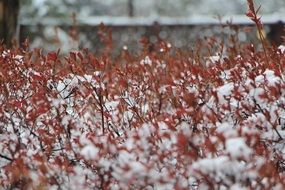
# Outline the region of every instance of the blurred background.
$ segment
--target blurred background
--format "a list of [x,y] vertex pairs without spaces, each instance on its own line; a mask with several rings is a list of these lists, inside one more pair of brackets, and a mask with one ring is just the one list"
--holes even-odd
[[[32,47],[40,47],[48,51],[59,48],[63,51],[67,52],[73,49],[82,48],[88,48],[94,51],[102,46],[97,33],[101,21],[113,31],[111,35],[115,49],[127,48],[132,49],[139,48],[139,40],[143,37],[147,38],[151,43],[155,43],[160,40],[166,40],[174,46],[180,48],[191,48],[196,41],[213,35],[217,36],[222,40],[228,39],[230,35],[236,35],[239,41],[257,42],[257,37],[254,29],[247,30],[254,25],[250,20],[244,16],[247,10],[247,4],[246,0],[79,0],[20,0],[18,27],[17,31],[18,38],[22,43],[27,37]],[[265,25],[265,31],[270,42],[279,45],[283,34],[283,23],[285,20],[285,0],[255,0],[256,6],[262,5],[261,11],[262,19]],[[9,0],[9,4],[17,0]],[[227,24],[232,22],[232,26]]]

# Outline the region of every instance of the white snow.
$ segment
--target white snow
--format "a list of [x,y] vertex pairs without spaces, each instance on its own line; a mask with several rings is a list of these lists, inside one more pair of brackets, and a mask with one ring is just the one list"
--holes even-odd
[[221,60],[221,56],[217,55],[212,56],[206,57],[206,66],[208,67],[215,64],[215,63],[219,63]]
[[105,103],[105,106],[108,111],[112,111],[116,110],[118,105],[119,105],[120,102],[118,100],[116,101],[109,101]]
[[285,51],[285,46],[283,45],[281,45],[277,48],[282,52],[280,53],[284,53]]
[[232,160],[231,161],[229,157],[225,156],[218,156],[220,157],[212,158],[207,158],[201,159],[196,162],[192,165],[192,168],[196,171],[200,171],[205,174],[209,175],[213,175],[214,174],[216,179],[221,179],[226,180],[227,176],[229,176],[234,173],[237,180],[242,178],[244,175],[245,166],[243,163],[236,161]]
[[266,103],[266,99],[261,98],[260,96],[261,96],[265,93],[266,93],[264,89],[265,88],[263,88],[257,87],[259,88],[254,88],[250,90],[249,95],[255,99],[258,104]]
[[225,84],[217,89],[217,93],[220,103],[222,104],[226,103],[226,99],[225,98],[231,95],[233,90],[234,90],[234,83],[232,82]]
[[276,84],[280,84],[281,80],[281,78],[276,76],[274,72],[275,71],[269,70],[267,69],[264,73],[265,77],[267,80],[269,86],[276,86]]
[[231,158],[237,159],[238,158],[244,158],[248,159],[249,158],[251,153],[251,149],[247,146],[244,140],[244,138],[229,138],[231,139],[227,139],[226,144],[226,151],[230,154]]
[[59,82],[57,86],[57,88],[58,92],[62,92],[66,87],[66,86],[63,82]]
[[152,65],[152,61],[149,56],[147,56],[142,60],[141,60],[140,64],[143,65],[150,65],[151,66]]
[[223,134],[226,138],[235,137],[237,136],[237,131],[233,128],[231,124],[229,123],[223,122],[225,123],[216,123],[217,129],[216,131],[219,133]]
[[93,145],[88,145],[84,147],[81,151],[81,155],[85,157],[87,160],[95,159],[99,156],[97,156],[99,152],[99,149],[97,148]]

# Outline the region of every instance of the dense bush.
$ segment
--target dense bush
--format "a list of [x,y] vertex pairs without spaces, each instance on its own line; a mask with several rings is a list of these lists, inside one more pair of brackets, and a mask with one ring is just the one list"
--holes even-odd
[[[109,47],[99,55],[94,55],[86,50],[73,52],[64,57],[59,56],[59,52],[44,54],[40,50],[14,49],[9,50],[2,47],[0,51],[0,77],[1,83],[0,92],[0,168],[0,184],[3,189],[180,189],[285,189],[284,163],[285,113],[285,57],[284,46],[273,48],[267,46],[263,38],[264,49],[258,51],[251,44],[228,47],[211,42],[203,48],[210,50],[215,46],[220,47],[220,53],[213,56],[201,56],[200,48],[191,52],[176,49],[166,42],[160,42],[149,49],[149,44],[142,39],[143,50],[134,56],[125,49],[116,59],[109,56],[110,51]],[[249,12],[248,16],[257,22],[255,12]]]

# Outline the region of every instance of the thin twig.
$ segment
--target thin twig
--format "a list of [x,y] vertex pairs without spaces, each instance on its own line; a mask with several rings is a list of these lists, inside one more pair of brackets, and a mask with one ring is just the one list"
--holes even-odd
[[14,160],[4,155],[0,154],[0,158],[6,159],[7,160],[11,162]]

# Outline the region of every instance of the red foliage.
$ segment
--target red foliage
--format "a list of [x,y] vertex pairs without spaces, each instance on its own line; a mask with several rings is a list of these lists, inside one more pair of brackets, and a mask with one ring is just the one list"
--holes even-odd
[[[9,49],[0,48],[0,127],[0,184],[3,189],[78,189],[227,189],[231,188],[266,189],[285,189],[284,165],[285,87],[284,77],[285,55],[283,50],[266,47],[267,55],[250,45],[237,51],[223,46],[223,55],[217,56],[196,57],[200,49],[193,53],[175,49],[163,41],[156,44],[152,52],[148,51],[148,40],[142,39],[144,49],[136,54],[132,54],[125,50],[116,59],[110,56],[111,45],[101,55],[94,55],[87,51],[75,51],[63,58],[56,52],[51,52],[45,55],[39,50],[27,51],[20,49]],[[109,42],[111,38],[108,30],[102,26],[108,34],[100,33],[102,40]],[[254,17],[251,4],[249,16]],[[206,48],[211,48],[217,44],[210,44]]]

